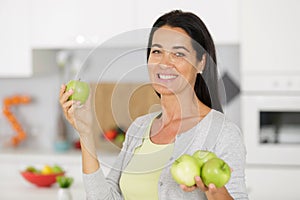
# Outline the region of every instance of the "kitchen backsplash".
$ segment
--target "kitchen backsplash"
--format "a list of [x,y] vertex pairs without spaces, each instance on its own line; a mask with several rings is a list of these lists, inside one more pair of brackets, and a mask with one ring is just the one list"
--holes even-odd
[[[116,53],[122,54],[126,49],[122,48],[106,48],[99,51],[92,52],[86,49],[79,50],[64,50],[69,57],[65,66],[70,70],[59,68],[57,64],[57,55],[63,51],[54,49],[53,50],[37,49],[33,51],[33,63],[34,75],[30,78],[10,79],[12,78],[0,79],[1,88],[0,92],[1,108],[3,105],[3,98],[15,95],[26,95],[32,97],[32,102],[27,105],[13,106],[12,110],[24,128],[28,133],[28,139],[22,145],[27,147],[41,149],[39,148],[49,149],[53,149],[56,136],[58,132],[58,118],[60,109],[58,100],[59,94],[60,84],[74,77],[85,79],[94,82],[114,82],[118,81],[131,82],[143,82],[148,81],[147,70],[145,66],[146,58],[145,51],[136,51],[126,56],[116,58]],[[224,110],[228,117],[240,126],[240,109],[239,86],[240,82],[239,71],[239,45],[224,45],[222,46],[217,46],[218,63],[221,76],[226,76],[226,81],[224,81],[226,93],[231,91],[230,100]],[[15,133],[2,113],[0,116],[0,147],[4,147],[9,138]],[[67,125],[67,133],[70,140],[75,140],[78,136],[71,127]],[[129,70],[125,67],[132,65],[140,65],[140,67],[124,75],[124,70]],[[108,69],[107,66],[113,66]],[[100,63],[107,63],[103,65]]]

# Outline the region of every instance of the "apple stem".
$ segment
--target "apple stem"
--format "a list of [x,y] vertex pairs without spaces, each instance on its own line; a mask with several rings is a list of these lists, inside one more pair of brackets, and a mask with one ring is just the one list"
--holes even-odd
[[221,168],[222,168],[224,171],[226,167],[226,163],[224,163]]

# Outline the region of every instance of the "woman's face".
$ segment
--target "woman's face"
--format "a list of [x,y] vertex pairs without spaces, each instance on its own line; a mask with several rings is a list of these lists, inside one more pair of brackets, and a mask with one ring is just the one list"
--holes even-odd
[[148,60],[148,68],[150,79],[155,90],[162,95],[169,94],[177,94],[187,89],[193,89],[195,84],[196,76],[199,71],[203,69],[205,62],[203,58],[201,62],[196,59],[196,52],[192,46],[192,40],[188,34],[181,28],[178,27],[162,26],[154,32],[150,53]]

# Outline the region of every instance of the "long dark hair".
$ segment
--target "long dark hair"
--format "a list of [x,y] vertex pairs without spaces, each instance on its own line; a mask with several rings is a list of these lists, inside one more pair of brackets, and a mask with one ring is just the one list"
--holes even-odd
[[217,64],[215,46],[212,38],[207,28],[203,22],[199,17],[194,14],[190,12],[184,12],[180,10],[175,10],[165,14],[157,19],[153,25],[150,34],[148,43],[147,56],[147,60],[148,60],[150,53],[152,42],[154,32],[159,28],[166,25],[173,27],[178,27],[183,29],[193,40],[192,44],[197,53],[197,59],[201,61],[203,54],[207,53],[206,54],[206,62],[205,67],[202,74],[198,73],[196,79],[195,83],[194,90],[198,99],[203,103],[209,107],[219,111],[223,112],[219,97],[218,82]]

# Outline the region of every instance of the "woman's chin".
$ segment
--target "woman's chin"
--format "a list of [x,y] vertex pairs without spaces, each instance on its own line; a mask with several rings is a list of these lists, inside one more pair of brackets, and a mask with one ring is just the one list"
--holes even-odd
[[172,95],[176,92],[171,88],[167,87],[160,84],[154,84],[156,83],[152,84],[155,91],[161,95]]

